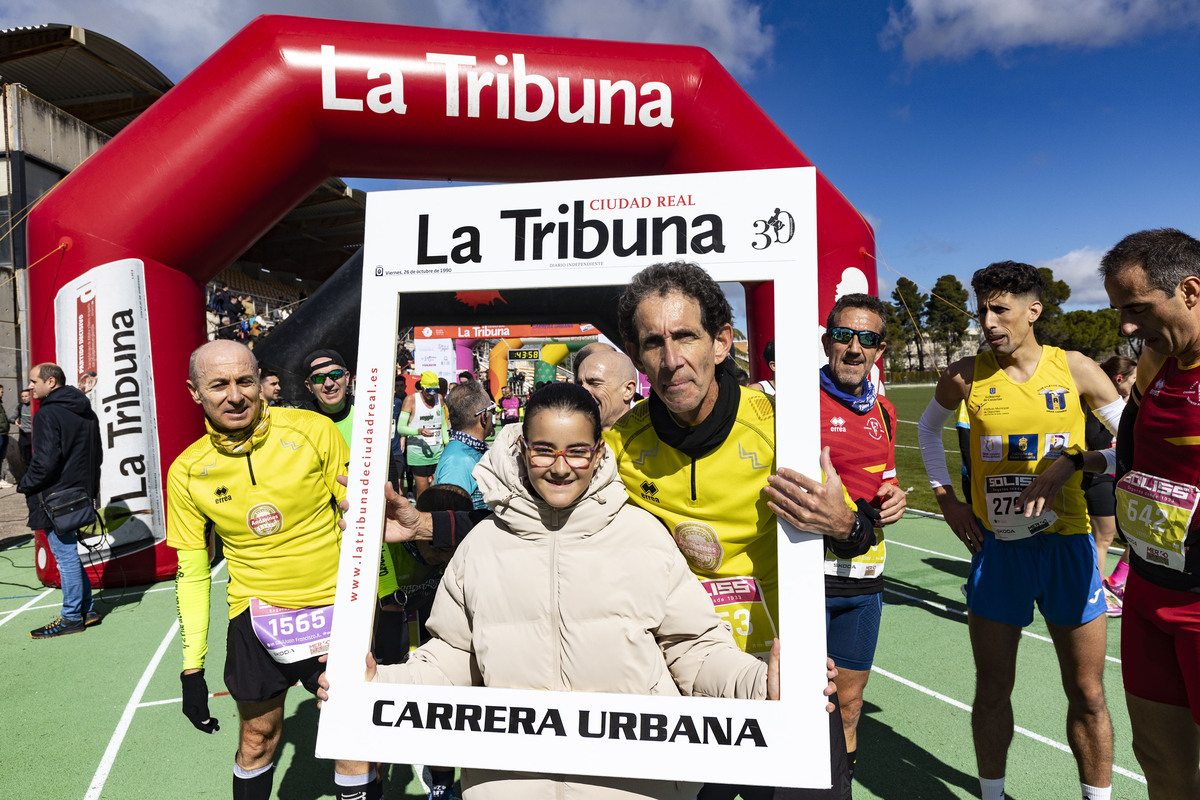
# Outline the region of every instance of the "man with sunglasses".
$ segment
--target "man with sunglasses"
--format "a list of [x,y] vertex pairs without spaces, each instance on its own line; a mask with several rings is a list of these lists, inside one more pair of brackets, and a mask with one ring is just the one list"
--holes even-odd
[[[384,548],[381,553],[378,592],[381,613],[376,616],[375,634],[372,651],[379,663],[399,663],[408,652],[408,636],[403,624],[391,618],[392,613],[399,614],[403,612],[401,581],[407,581],[416,568],[411,559],[403,550]],[[352,437],[354,397],[347,392],[351,373],[339,351],[331,349],[318,349],[308,354],[303,363],[310,365],[306,386],[315,399],[318,412],[333,421],[349,448]]]
[[470,494],[475,509],[486,509],[481,492],[471,472],[488,449],[486,439],[494,433],[494,404],[479,382],[472,381],[460,382],[446,400],[446,405],[450,427],[450,440],[444,448],[433,477],[433,485],[452,484],[461,487]]
[[349,444],[353,421],[353,399],[348,392],[350,373],[343,358],[335,349],[318,349],[309,353],[302,363],[307,364],[308,376],[304,385],[313,396],[318,411],[332,420]]
[[896,411],[890,402],[878,394],[869,376],[872,366],[885,352],[886,308],[878,298],[858,293],[841,296],[828,314],[822,343],[829,362],[820,369],[821,444],[829,449],[832,462],[860,511],[875,519],[873,542],[867,551],[846,553],[837,540],[828,538],[824,564],[828,653],[838,667],[837,686],[850,775],[854,773],[857,748],[856,730],[878,639],[881,615],[885,547],[882,526],[902,518],[907,500],[896,479],[894,435]]
[[[926,471],[947,524],[973,555],[966,589],[969,633],[976,667],[976,689],[972,709],[972,729],[983,800],[1003,798],[1006,761],[1014,730],[1012,700],[1021,630],[1032,622],[1035,601],[1046,622],[1057,653],[1067,700],[1067,729],[1085,800],[1098,800],[1110,797],[1113,748],[1112,727],[1104,697],[1103,674],[1106,652],[1106,605],[1079,472],[1112,472],[1115,461],[1112,450],[1086,452],[1083,401],[1114,435],[1124,406],[1111,381],[1093,360],[1080,353],[1039,344],[1033,327],[1042,310],[1043,278],[1034,266],[1006,261],[978,270],[971,280],[987,350],[953,363],[943,374],[917,429]],[[966,401],[970,427],[970,499],[959,501],[946,465],[942,430],[962,401]]]
[[408,437],[406,449],[408,464],[415,478],[415,494],[418,498],[430,484],[445,445],[449,438],[448,428],[445,424],[442,400],[439,391],[439,378],[433,371],[426,371],[421,374],[418,392],[405,398],[397,425],[397,433]]

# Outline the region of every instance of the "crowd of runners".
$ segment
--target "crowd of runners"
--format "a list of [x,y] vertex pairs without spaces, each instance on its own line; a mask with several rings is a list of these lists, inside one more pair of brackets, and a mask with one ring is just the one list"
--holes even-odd
[[[907,509],[895,468],[895,411],[870,376],[886,347],[887,308],[872,295],[838,297],[819,335],[828,361],[820,368],[821,480],[775,463],[774,341],[764,354],[772,374],[750,388],[739,383],[732,359],[732,310],[718,284],[696,265],[678,262],[651,266],[634,276],[618,306],[622,351],[598,345],[576,356],[573,385],[551,382],[517,403],[509,385],[496,398],[468,372],[446,394],[433,372],[393,408],[394,453],[416,477],[411,499],[395,469],[385,490],[387,515],[370,675],[371,679],[604,692],[778,698],[776,519],[824,536],[831,787],[811,790],[731,785],[522,774],[463,768],[459,786],[468,800],[512,797],[849,798],[859,749],[857,729],[881,623],[886,531]],[[1003,261],[976,271],[972,281],[985,348],[947,367],[918,426],[923,460],[947,525],[972,556],[965,596],[977,677],[971,722],[982,798],[1001,800],[1011,739],[1018,642],[1037,605],[1051,630],[1067,701],[1067,734],[1085,800],[1110,797],[1114,738],[1103,689],[1107,616],[1120,616],[1123,679],[1135,750],[1153,800],[1200,797],[1200,569],[1196,552],[1200,448],[1200,242],[1174,229],[1133,233],[1104,256],[1101,273],[1124,334],[1144,343],[1139,359],[1104,363],[1037,342],[1043,278],[1032,265]],[[234,798],[269,798],[287,691],[297,682],[324,699],[337,690],[322,677],[336,582],[353,404],[351,366],[333,349],[316,350],[305,359],[315,412],[269,403],[278,383],[241,343],[217,339],[194,351],[186,385],[203,412],[207,433],[175,459],[167,477],[168,543],[178,551],[177,598],[183,645],[183,712],[198,731],[216,732],[206,676],[211,556],[218,540],[228,564],[225,684],[237,704],[240,734],[232,772]],[[381,798],[380,770],[366,761],[337,761],[336,797]],[[966,470],[959,499],[946,460],[942,430],[960,408]],[[434,767],[430,798],[457,797],[453,767]],[[1105,557],[1115,535],[1129,546],[1115,571],[1104,575]],[[650,397],[635,395],[638,371],[649,378]],[[715,591],[735,578],[742,589]]]

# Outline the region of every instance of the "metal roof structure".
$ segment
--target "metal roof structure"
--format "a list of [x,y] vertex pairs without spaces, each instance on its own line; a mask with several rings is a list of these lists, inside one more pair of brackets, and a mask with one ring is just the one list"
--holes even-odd
[[[77,26],[57,23],[0,30],[0,83],[19,83],[32,93],[110,137],[115,135],[175,84],[141,56],[113,39]],[[338,178],[329,178],[239,258],[238,263],[261,267],[269,271],[291,273],[304,280],[322,281],[351,257],[363,241],[365,193],[351,189]]]
[[76,26],[61,23],[0,30],[0,82],[21,84],[38,96],[111,137],[174,85],[170,80],[142,57],[112,39]]

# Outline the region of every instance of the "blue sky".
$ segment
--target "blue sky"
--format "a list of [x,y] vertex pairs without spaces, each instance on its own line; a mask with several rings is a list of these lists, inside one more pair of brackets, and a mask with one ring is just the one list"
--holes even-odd
[[[1050,267],[1073,287],[1069,308],[1096,308],[1108,305],[1094,270],[1105,250],[1130,231],[1170,225],[1200,235],[1200,149],[1196,142],[1200,107],[1200,0],[813,0],[809,2],[752,2],[745,0],[605,0],[603,16],[591,0],[531,0],[500,3],[463,0],[342,0],[337,14],[346,19],[569,36],[698,44],[712,51],[774,120],[876,228],[882,294],[889,293],[898,274],[930,287],[940,274],[956,274],[965,284],[974,270],[996,260],[1013,259]],[[144,0],[9,0],[0,12],[0,28],[56,21],[83,26],[122,42],[178,81],[259,12],[329,16],[333,6],[314,0],[195,0],[181,4]],[[351,182],[376,189],[382,182]]]

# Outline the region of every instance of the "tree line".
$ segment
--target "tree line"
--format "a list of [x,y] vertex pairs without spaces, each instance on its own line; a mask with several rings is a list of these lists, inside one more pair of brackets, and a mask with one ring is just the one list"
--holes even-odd
[[[960,355],[966,334],[973,320],[974,309],[968,307],[970,293],[954,275],[942,275],[935,283],[930,293],[924,293],[916,283],[904,277],[899,278],[888,304],[887,339],[891,345],[885,353],[886,368],[890,370],[922,370],[943,368]],[[1118,334],[1119,315],[1115,309],[1063,311],[1061,307],[1070,297],[1071,289],[1065,281],[1055,279],[1051,268],[1041,267],[1039,271],[1046,285],[1042,300],[1043,311],[1034,328],[1039,342],[1084,353],[1094,359],[1101,359],[1117,351],[1134,358],[1140,354],[1141,342],[1125,340]],[[915,354],[906,345],[911,342],[915,347]]]

